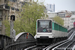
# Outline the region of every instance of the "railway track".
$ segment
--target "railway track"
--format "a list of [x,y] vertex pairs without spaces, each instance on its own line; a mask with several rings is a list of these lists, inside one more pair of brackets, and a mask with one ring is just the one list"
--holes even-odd
[[69,41],[69,42],[61,44],[53,48],[52,50],[72,50],[73,47],[75,43],[75,41]]
[[50,46],[40,46],[34,45],[36,46],[31,46],[23,50],[72,50],[73,47],[75,43],[75,41],[63,40],[65,41],[62,41],[58,43],[49,45]]
[[65,41],[61,41],[55,44],[55,43],[48,46],[43,46],[45,45],[41,46],[38,46],[36,45],[25,48],[24,50],[49,50],[58,45],[64,42],[67,42],[69,40],[63,40]]
[[61,41],[57,43],[52,44],[48,46],[40,46],[34,45],[36,46],[31,46],[23,50],[72,50],[73,47],[75,43],[75,40],[63,40],[65,41]]
[[61,41],[57,43],[55,43],[44,48],[42,49],[45,50],[51,50],[55,47],[63,43],[69,41],[67,40],[63,40],[65,41]]
[[23,49],[26,50],[41,50],[47,46],[40,46],[34,45],[36,46],[31,46],[27,48]]
[[[60,42],[57,43],[51,46],[46,47],[44,50],[72,50],[73,47],[75,43],[75,35],[72,35],[73,36],[64,41]],[[75,30],[73,33],[74,34]],[[70,39],[71,39],[71,40],[70,41]]]
[[[37,46],[37,45],[33,47],[28,47],[30,48],[24,50],[72,50],[73,47],[75,43],[75,38],[74,40],[75,36],[75,35],[71,35],[73,36],[63,41],[61,41],[57,43],[52,44],[48,46]],[[71,33],[74,33],[75,31],[73,32]],[[71,39],[71,40],[70,41],[70,39]]]
[[72,39],[72,40],[67,39],[70,41],[68,41],[63,43],[53,48],[52,50],[72,50],[72,49],[75,44],[75,35]]
[[35,45],[33,46],[31,46],[24,49],[24,50],[28,50],[32,48],[35,48],[37,46]]

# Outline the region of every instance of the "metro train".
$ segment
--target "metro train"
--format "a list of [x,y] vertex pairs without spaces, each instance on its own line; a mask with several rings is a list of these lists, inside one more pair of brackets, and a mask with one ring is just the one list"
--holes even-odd
[[47,42],[45,43],[49,42],[53,43],[54,41],[54,43],[59,41],[67,39],[68,34],[67,33],[68,30],[66,30],[68,29],[58,24],[52,20],[50,19],[38,19],[36,22],[36,35],[34,37],[37,41],[37,43],[42,43]]

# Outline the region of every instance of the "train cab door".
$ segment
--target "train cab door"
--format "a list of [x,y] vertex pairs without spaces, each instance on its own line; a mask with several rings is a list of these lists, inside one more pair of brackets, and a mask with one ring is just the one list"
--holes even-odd
[[49,24],[49,28],[50,30],[48,31],[52,32],[52,21],[50,20]]

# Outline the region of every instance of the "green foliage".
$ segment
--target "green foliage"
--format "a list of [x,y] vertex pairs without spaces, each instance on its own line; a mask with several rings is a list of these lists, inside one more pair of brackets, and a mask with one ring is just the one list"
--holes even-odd
[[[36,20],[41,18],[41,17],[45,17],[43,16],[44,15],[44,9],[45,9],[44,5],[40,5],[36,3],[33,3],[33,4],[30,3],[30,4],[26,4],[22,7],[22,12],[18,13],[18,15],[19,15],[18,18],[14,21],[14,28],[16,32],[16,34],[20,33],[20,32],[28,32],[31,33],[32,35],[35,35],[36,34]],[[10,27],[9,26],[11,25],[9,23],[8,21],[5,21],[5,26],[6,26],[6,32],[8,35],[10,35]],[[19,16],[20,16],[20,17]]]
[[61,25],[64,25],[64,21],[61,17],[57,16],[53,18],[54,21]]
[[8,20],[4,20],[3,23],[4,24],[6,29],[5,30],[7,36],[10,36],[10,22]]
[[9,3],[8,6],[11,6]]
[[23,7],[23,11],[21,13],[21,22],[20,20],[21,26],[21,30],[27,32],[31,33],[33,35],[37,34],[36,33],[36,20],[41,18],[43,15],[41,14],[44,14],[44,6],[42,5],[36,4],[38,3],[34,3],[30,5],[28,4],[24,5]]
[[[22,31],[20,30],[22,26],[21,27],[20,20],[18,19],[14,21],[14,28],[16,32],[16,34],[20,33]],[[23,30],[22,32],[24,32]]]

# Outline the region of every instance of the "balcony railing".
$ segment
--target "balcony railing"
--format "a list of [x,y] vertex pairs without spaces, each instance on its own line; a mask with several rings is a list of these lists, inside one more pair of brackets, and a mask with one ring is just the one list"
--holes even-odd
[[6,5],[0,5],[0,8],[3,9],[10,9],[10,6]]

